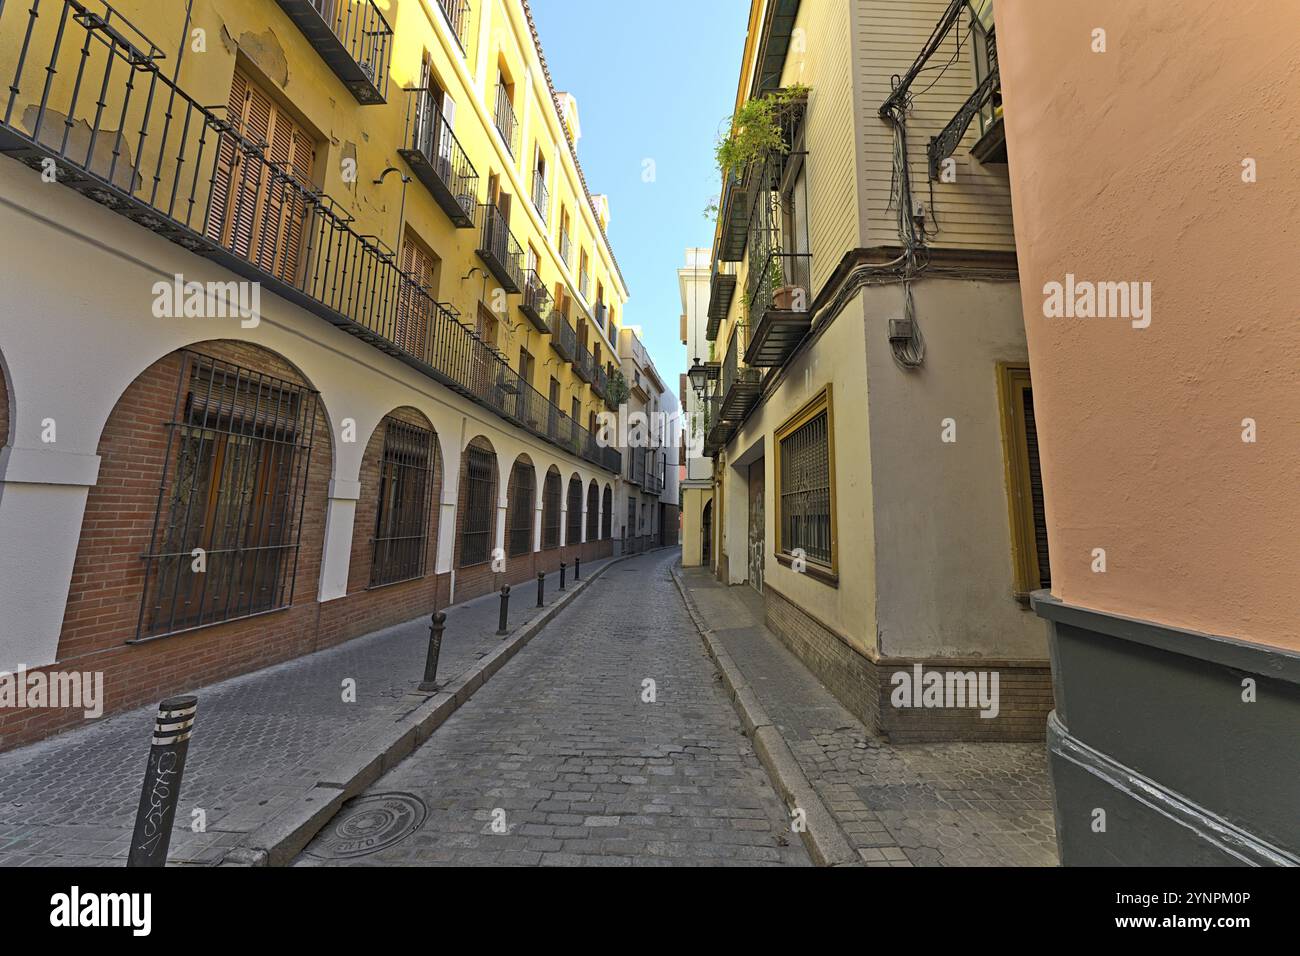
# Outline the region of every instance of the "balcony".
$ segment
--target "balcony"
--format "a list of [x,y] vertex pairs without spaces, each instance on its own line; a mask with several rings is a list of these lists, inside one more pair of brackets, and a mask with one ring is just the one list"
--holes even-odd
[[427,88],[409,89],[406,145],[398,150],[417,178],[431,193],[439,205],[458,228],[474,228],[479,176]]
[[590,298],[590,273],[584,269],[580,274],[579,281],[579,291],[580,295],[585,302]]
[[551,309],[551,297],[536,270],[530,269],[525,272],[523,295],[520,309],[534,329],[544,334],[550,334],[547,318]]
[[567,229],[561,227],[559,234],[559,250],[561,258],[567,266],[571,266],[571,256],[572,246],[571,237]]
[[745,364],[754,367],[778,367],[784,364],[811,329],[811,259],[810,255],[773,252],[758,264],[758,270],[752,269],[750,275],[759,274],[759,281],[751,285],[749,314],[754,322],[744,353]]
[[593,378],[590,383],[593,391],[597,396],[603,399],[607,398],[608,392],[609,377],[607,370],[602,366],[595,366]]
[[497,206],[486,202],[482,207],[482,224],[481,243],[476,253],[505,292],[509,294],[519,293],[523,287],[523,254],[521,246],[509,230],[505,217]]
[[707,309],[706,337],[709,342],[715,340],[721,323],[727,316],[733,299],[737,281],[737,268],[735,263],[715,259],[710,282],[710,296]]
[[540,218],[543,226],[547,224],[547,213],[549,201],[549,194],[543,178],[540,172],[535,172],[532,185],[531,197],[532,203]]
[[579,344],[573,361],[574,371],[577,377],[589,385],[594,379],[594,360],[590,351],[584,345]]
[[[377,239],[358,233],[342,207],[266,155],[268,145],[243,138],[230,123],[173,83],[162,50],[115,12],[95,0],[55,0],[41,8],[41,30],[35,12],[12,7],[13,16],[0,18],[0,48],[26,51],[11,80],[11,107],[0,119],[0,151],[38,171],[51,170],[56,180],[116,213],[313,314],[538,437],[560,445],[547,426],[557,410],[446,305],[435,301],[421,285],[399,268],[396,255]],[[621,458],[579,427],[562,447],[618,475]],[[29,103],[21,126],[13,117],[14,103]],[[62,25],[62,31],[43,29],[48,22]],[[109,117],[100,102],[115,103]],[[65,135],[78,127],[85,135]]]
[[575,329],[568,321],[564,313],[557,309],[552,309],[548,324],[551,335],[551,344],[564,361],[572,363],[575,359],[577,352],[577,341]]
[[470,6],[469,0],[438,0],[438,4],[455,38],[463,51],[467,48],[467,37],[469,24]]
[[605,331],[608,320],[608,308],[602,301],[597,301],[594,305],[591,312],[593,322],[600,330]]
[[757,402],[762,390],[761,378],[758,369],[741,364],[741,355],[745,352],[747,327],[738,323],[732,332],[721,370],[721,401],[719,409],[720,419],[735,423],[741,422]]
[[496,98],[494,112],[494,123],[511,156],[518,156],[518,139],[519,125],[513,105],[506,87],[499,84],[496,89]]
[[650,494],[657,495],[662,492],[664,485],[664,478],[659,469],[659,450],[655,448],[638,450],[630,453],[634,455],[641,454],[644,458],[644,464],[640,471],[640,479],[639,483],[643,490]]
[[[276,0],[280,6],[361,105],[372,105],[385,103],[392,30],[373,0]],[[72,0],[64,0],[74,9],[80,5]]]

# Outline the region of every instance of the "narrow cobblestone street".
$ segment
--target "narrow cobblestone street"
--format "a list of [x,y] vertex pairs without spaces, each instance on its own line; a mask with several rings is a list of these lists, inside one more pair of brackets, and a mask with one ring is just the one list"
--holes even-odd
[[[336,817],[307,849],[298,864],[523,864],[528,865],[809,864],[808,857],[719,683],[668,572],[680,552],[672,548],[625,561],[610,569],[433,735],[430,740]],[[644,701],[646,681],[653,681],[654,701]]]

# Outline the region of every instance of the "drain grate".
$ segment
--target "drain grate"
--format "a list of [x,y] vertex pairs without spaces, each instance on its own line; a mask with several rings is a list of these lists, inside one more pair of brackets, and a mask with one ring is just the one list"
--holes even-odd
[[321,859],[347,859],[369,855],[396,844],[421,826],[427,814],[427,807],[419,797],[409,793],[392,792],[360,796],[347,803],[306,852],[310,856]]

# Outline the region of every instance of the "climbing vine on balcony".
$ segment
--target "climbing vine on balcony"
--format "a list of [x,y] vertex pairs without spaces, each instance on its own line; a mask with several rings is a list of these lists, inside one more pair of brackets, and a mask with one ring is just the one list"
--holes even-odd
[[610,374],[607,389],[607,396],[610,403],[616,407],[627,401],[630,391],[626,379],[621,370],[615,370]]
[[715,149],[715,156],[725,184],[728,175],[741,176],[752,163],[774,152],[785,154],[792,148],[783,135],[781,119],[786,106],[807,99],[809,87],[799,84],[795,84],[748,101],[732,117],[729,134],[719,139]]

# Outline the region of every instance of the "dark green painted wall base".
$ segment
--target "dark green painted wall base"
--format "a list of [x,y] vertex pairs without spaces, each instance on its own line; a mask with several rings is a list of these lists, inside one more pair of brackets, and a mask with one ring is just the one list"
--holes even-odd
[[1066,605],[1041,592],[1034,597],[1035,611],[1048,620],[1056,707],[1048,723],[1049,762],[1055,790],[1058,843],[1064,865],[1300,865],[1300,654]]

